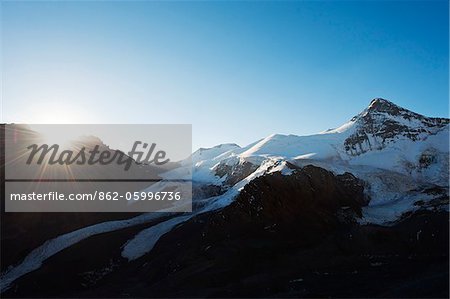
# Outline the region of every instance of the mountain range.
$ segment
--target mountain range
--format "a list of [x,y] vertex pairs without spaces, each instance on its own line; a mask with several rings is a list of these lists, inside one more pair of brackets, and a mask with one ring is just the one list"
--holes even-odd
[[[350,297],[448,297],[449,125],[450,119],[427,117],[400,107],[385,99],[376,98],[360,113],[341,126],[308,136],[274,134],[243,147],[233,144],[223,144],[210,148],[200,148],[179,165],[193,168],[193,213],[154,213],[126,216],[87,217],[73,226],[64,226],[30,244],[41,244],[12,255],[2,255],[1,290],[6,297],[232,297],[318,297],[327,296]],[[180,167],[159,174],[164,180],[179,176],[179,172],[192,170]],[[7,235],[1,242],[11,248],[21,239]],[[2,230],[8,229],[9,223],[2,221]],[[29,238],[33,238],[33,231],[28,231]]]

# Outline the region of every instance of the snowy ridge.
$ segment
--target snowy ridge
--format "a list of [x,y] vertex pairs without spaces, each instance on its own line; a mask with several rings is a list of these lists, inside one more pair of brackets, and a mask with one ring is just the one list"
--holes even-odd
[[[241,164],[245,162],[259,164],[269,157],[277,157],[294,163],[306,160],[312,163],[328,161],[330,165],[324,168],[333,168],[333,164],[338,164],[354,166],[368,166],[387,170],[410,176],[417,180],[431,182],[442,185],[448,185],[449,120],[440,118],[428,118],[397,106],[389,101],[375,98],[365,110],[340,127],[314,135],[304,136],[274,134],[243,148],[230,148],[226,151],[220,151],[220,155],[214,156],[214,150],[210,150],[205,161],[199,154],[194,157],[194,179],[214,184],[222,182],[215,172],[215,167],[220,162],[229,165]],[[355,150],[351,147],[354,140]],[[357,137],[362,133],[364,137]],[[428,157],[430,161],[425,161]]]

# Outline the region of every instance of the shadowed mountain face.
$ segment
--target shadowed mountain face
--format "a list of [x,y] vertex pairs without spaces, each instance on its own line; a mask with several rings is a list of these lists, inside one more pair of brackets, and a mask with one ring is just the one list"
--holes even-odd
[[[425,117],[397,106],[386,100],[374,99],[366,109],[341,127],[311,136],[273,135],[244,147],[227,144],[197,151],[192,156],[194,168],[194,212],[186,214],[156,214],[134,215],[103,213],[99,217],[83,214],[59,215],[37,214],[39,221],[27,219],[30,215],[14,214],[6,223],[18,233],[2,234],[2,284],[8,280],[8,286],[1,289],[3,297],[88,297],[92,298],[133,297],[426,297],[449,297],[448,130],[449,120]],[[31,223],[29,232],[20,229],[20,221]],[[115,229],[108,220],[119,219],[120,227]],[[76,237],[80,240],[65,248],[66,241]],[[92,233],[99,225],[107,227],[100,233]],[[59,240],[47,240],[59,235],[66,237]],[[88,217],[76,222],[71,217]],[[49,255],[55,246],[62,249]],[[172,177],[170,170],[161,177]]]
[[[424,211],[414,213],[393,226],[360,225],[356,222],[361,216],[361,208],[367,204],[361,181],[349,174],[338,176],[318,167],[308,166],[286,177],[276,173],[255,179],[245,187],[233,203],[219,211],[198,215],[162,237],[152,252],[139,259],[129,262],[121,258],[117,245],[136,229],[98,236],[91,240],[87,240],[49,260],[45,266],[20,280],[18,287],[7,292],[6,297],[62,296],[75,297],[213,297],[322,297],[326,296],[349,297],[389,297],[446,296],[448,288],[448,213]],[[61,262],[84,261],[61,270]],[[105,244],[100,249],[94,244]]]
[[[335,176],[330,172],[318,167],[308,166],[297,170],[287,177],[277,172],[268,176],[259,177],[247,184],[236,199],[235,204],[239,206],[239,210],[246,214],[251,219],[264,227],[277,226],[284,226],[293,230],[297,230],[295,224],[301,223],[305,225],[322,223],[324,227],[331,226],[340,222],[338,218],[346,214],[350,216],[361,217],[361,207],[367,203],[363,193],[364,188],[362,182],[349,173]],[[301,227],[300,231],[305,231],[305,227]]]

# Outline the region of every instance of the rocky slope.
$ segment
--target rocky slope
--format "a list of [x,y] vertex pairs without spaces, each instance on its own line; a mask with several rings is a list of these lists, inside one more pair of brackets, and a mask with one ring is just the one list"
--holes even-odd
[[[295,169],[289,177],[277,172],[259,177],[247,184],[231,204],[219,210],[196,215],[161,238],[152,251],[135,260],[129,261],[121,256],[120,246],[129,235],[137,232],[144,227],[132,228],[88,239],[50,258],[43,267],[19,280],[5,295],[9,297],[88,297],[267,297],[271,296],[280,297],[444,297],[448,295],[448,213],[420,210],[400,220],[392,226],[361,225],[357,223],[362,207],[367,204],[361,181],[350,174],[337,176],[321,168],[309,166],[301,169]],[[61,267],[68,262],[72,267]],[[98,249],[98,243],[105,245]],[[149,223],[150,228],[156,223]]]

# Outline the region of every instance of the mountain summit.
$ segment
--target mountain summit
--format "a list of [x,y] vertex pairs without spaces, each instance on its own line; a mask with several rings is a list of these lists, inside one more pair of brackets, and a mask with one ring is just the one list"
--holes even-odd
[[398,115],[400,111],[409,111],[399,106],[388,100],[381,98],[374,98],[370,103],[367,109],[369,111],[383,112],[388,113],[394,115]]
[[352,155],[358,155],[374,149],[380,150],[395,140],[407,138],[414,141],[426,139],[429,135],[434,135],[449,124],[449,119],[427,117],[403,108],[385,99],[375,98],[366,109],[351,120],[354,124],[354,130],[344,142],[346,151]]

